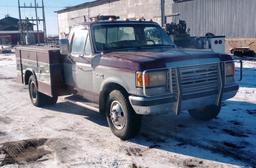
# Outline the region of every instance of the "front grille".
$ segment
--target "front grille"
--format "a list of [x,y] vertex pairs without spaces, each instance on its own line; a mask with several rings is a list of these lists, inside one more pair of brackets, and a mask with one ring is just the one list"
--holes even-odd
[[[217,95],[218,87],[218,77],[219,79],[218,72],[218,64],[209,64],[207,65],[194,66],[179,68],[180,82],[180,87],[182,95],[189,95],[201,93],[206,92],[215,92],[215,90]],[[173,92],[177,94],[177,82],[176,78],[177,78],[175,70],[173,70],[172,73]]]

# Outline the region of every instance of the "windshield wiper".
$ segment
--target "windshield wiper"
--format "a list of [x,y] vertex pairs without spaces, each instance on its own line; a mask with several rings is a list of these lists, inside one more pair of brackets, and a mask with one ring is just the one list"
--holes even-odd
[[122,47],[112,48],[104,49],[103,52],[105,53],[109,53],[113,51],[119,51],[128,50],[132,50],[141,49],[141,47],[140,46],[137,46],[133,47]]
[[148,48],[161,47],[170,47],[175,48],[175,45],[170,45],[162,44],[159,44],[155,45],[141,45],[140,48]]
[[133,46],[119,47],[107,48],[103,49],[104,54],[105,53],[109,53],[113,51],[117,51],[130,50],[140,50],[144,48],[149,48],[164,47],[169,47],[176,48],[176,46],[174,45],[158,44],[160,45],[143,45]]

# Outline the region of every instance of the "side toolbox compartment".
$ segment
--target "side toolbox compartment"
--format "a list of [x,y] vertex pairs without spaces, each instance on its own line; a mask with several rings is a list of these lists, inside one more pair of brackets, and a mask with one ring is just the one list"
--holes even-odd
[[[51,96],[56,95],[58,96],[65,95],[66,90],[64,78],[63,61],[63,57],[60,53],[60,50],[58,49],[50,49],[52,50],[48,50],[49,69],[49,73],[51,93],[49,95]],[[47,89],[47,91],[45,93],[49,91]],[[40,65],[39,68],[40,70]],[[39,55],[38,57],[40,57]],[[39,88],[40,90],[40,87]]]
[[[38,91],[45,94],[49,96],[55,96],[65,95],[66,93],[63,71],[63,57],[60,53],[60,51],[58,48],[42,47],[18,47],[16,50],[17,65],[18,75],[18,80],[25,84],[25,75],[27,71],[29,71],[33,73],[36,77],[38,84]],[[21,79],[19,79],[20,77],[21,75]]]

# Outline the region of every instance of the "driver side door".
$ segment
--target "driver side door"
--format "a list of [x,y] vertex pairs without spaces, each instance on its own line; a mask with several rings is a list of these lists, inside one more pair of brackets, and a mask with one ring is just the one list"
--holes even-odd
[[77,92],[77,94],[82,96],[87,99],[92,100],[93,100],[93,95],[92,91],[93,87],[93,81],[92,77],[93,73],[93,69],[91,65],[91,60],[92,58],[90,41],[89,34],[87,29],[81,29],[74,32],[72,39],[71,56],[73,61],[72,68],[72,74],[74,79],[75,89]]

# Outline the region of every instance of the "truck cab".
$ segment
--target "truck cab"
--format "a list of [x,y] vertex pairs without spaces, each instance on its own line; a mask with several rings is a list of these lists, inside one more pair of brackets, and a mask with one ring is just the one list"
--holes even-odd
[[[238,86],[235,82],[234,77],[234,63],[232,59],[229,55],[215,53],[209,50],[178,49],[165,32],[158,24],[151,21],[122,21],[109,19],[111,20],[100,20],[73,27],[71,31],[68,39],[62,39],[59,54],[60,60],[58,64],[61,65],[57,69],[61,69],[63,86],[61,90],[50,95],[43,93],[42,94],[50,98],[66,95],[70,95],[67,100],[95,111],[99,111],[105,116],[112,131],[116,136],[122,139],[128,139],[135,136],[139,132],[141,120],[143,115],[155,115],[173,112],[178,115],[186,109],[192,117],[199,120],[208,120],[212,119],[218,115],[221,109],[221,102],[234,96],[238,90]],[[41,80],[39,72],[32,73],[31,79],[27,82],[32,100],[40,97],[33,97],[33,92],[41,94],[40,87],[36,84]],[[54,79],[56,78],[55,74],[50,69],[48,76]],[[22,59],[22,54],[18,54],[21,61]],[[52,88],[53,82],[51,82],[49,87]],[[29,78],[22,75],[22,78]],[[34,81],[34,86],[30,85]]]

